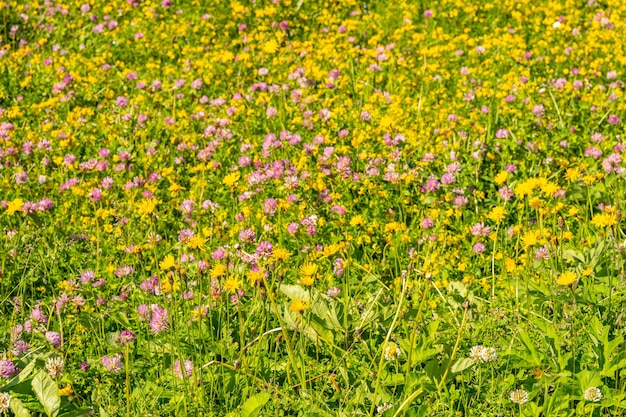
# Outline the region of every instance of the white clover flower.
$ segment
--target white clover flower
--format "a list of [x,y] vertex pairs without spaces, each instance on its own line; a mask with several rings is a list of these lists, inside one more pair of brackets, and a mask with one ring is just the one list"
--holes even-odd
[[518,404],[524,404],[528,402],[529,400],[529,396],[528,392],[522,389],[517,389],[519,390],[515,390],[510,393],[510,399],[513,403]]
[[476,345],[471,348],[469,354],[469,358],[476,363],[481,362],[485,350],[484,346],[480,345]]
[[595,402],[599,402],[602,398],[603,396],[599,388],[595,387],[589,387],[584,391],[583,398],[587,401]]
[[483,362],[492,362],[496,360],[498,356],[496,349],[492,347],[487,347],[489,348],[484,348],[480,357]]
[[11,395],[7,393],[0,393],[0,413],[5,413],[10,410]]

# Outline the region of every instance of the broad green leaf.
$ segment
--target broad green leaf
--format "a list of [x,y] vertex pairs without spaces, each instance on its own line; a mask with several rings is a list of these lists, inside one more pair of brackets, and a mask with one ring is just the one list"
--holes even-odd
[[259,393],[251,397],[243,404],[241,412],[241,417],[257,417],[261,410],[271,397],[271,395],[267,393]]
[[451,369],[452,373],[458,373],[472,366],[474,362],[469,358],[461,358],[455,362],[452,366]]
[[30,417],[31,415],[29,411],[24,405],[18,398],[12,397],[10,401],[10,407],[11,411],[15,414],[16,417]]
[[3,386],[3,390],[6,391],[10,388],[23,382],[30,376],[32,372],[36,365],[36,360],[32,360],[29,364],[24,367],[19,373],[19,374],[12,378],[7,384]]
[[44,371],[42,370],[37,373],[33,379],[32,384],[33,391],[42,405],[48,417],[56,417],[59,411],[61,402],[60,396],[58,394],[58,387],[55,381]]

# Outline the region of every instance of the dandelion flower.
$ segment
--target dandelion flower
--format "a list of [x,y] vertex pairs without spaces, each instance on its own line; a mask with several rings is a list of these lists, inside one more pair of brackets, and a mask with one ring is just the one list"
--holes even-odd
[[24,204],[23,200],[19,198],[18,198],[8,203],[6,212],[8,215],[12,215],[16,212],[21,210]]
[[224,184],[229,187],[233,187],[236,184],[240,177],[240,173],[238,172],[232,172],[224,177],[223,180],[223,184]]
[[290,306],[290,310],[293,312],[299,313],[303,313],[308,307],[308,302],[300,298],[291,301]]
[[490,219],[496,223],[500,223],[504,219],[506,215],[506,211],[501,207],[496,205],[486,217]]
[[169,254],[170,255],[166,255],[164,259],[160,262],[160,269],[164,271],[169,269],[175,266],[176,263],[174,258],[173,255]]
[[574,272],[570,271],[565,271],[567,272],[562,273],[556,281],[557,285],[567,286],[571,285],[577,280],[577,276]]

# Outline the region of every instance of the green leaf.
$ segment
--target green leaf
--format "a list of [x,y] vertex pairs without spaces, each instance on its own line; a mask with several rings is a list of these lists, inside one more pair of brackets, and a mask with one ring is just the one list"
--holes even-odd
[[59,417],[80,417],[88,415],[94,411],[90,408],[86,407],[84,407],[68,412],[64,413],[58,416]]
[[461,358],[458,360],[452,365],[451,370],[453,374],[459,373],[472,366],[475,363],[469,358]]
[[30,417],[31,415],[29,411],[24,405],[18,398],[12,397],[10,401],[10,407],[11,411],[15,414],[16,417]]
[[33,390],[44,409],[47,416],[50,417],[57,417],[60,408],[61,402],[60,396],[58,394],[58,387],[55,381],[44,371],[42,370],[33,377],[32,386]]
[[268,401],[271,397],[271,395],[267,393],[260,393],[251,397],[243,404],[241,412],[241,417],[257,417],[263,407]]
[[37,359],[33,360],[20,371],[18,375],[13,378],[3,387],[3,391],[7,391],[8,389],[21,383],[25,381],[31,374],[36,365],[36,360]]

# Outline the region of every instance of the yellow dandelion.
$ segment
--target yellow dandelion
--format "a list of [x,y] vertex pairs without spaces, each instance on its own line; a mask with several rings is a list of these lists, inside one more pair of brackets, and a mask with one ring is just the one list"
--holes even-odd
[[582,176],[580,169],[576,167],[572,168],[568,168],[565,174],[565,179],[570,182],[573,182]]
[[174,257],[170,254],[165,256],[165,258],[161,261],[159,265],[161,270],[165,271],[175,266],[176,262]]
[[241,289],[242,281],[236,276],[228,276],[230,277],[226,278],[223,284],[223,289],[229,293],[235,293],[240,287]]
[[6,212],[8,215],[12,215],[16,212],[21,210],[24,203],[22,199],[18,198],[17,198],[12,201],[8,203]]
[[138,203],[137,204],[136,208],[139,215],[148,215],[152,214],[155,210],[157,206],[158,202],[156,199],[150,198],[151,199],[146,199],[142,200]]
[[213,278],[217,278],[222,276],[226,274],[227,269],[226,265],[222,264],[216,264],[211,270],[209,275]]
[[496,184],[501,185],[505,183],[507,181],[508,177],[508,172],[506,171],[500,171],[494,178],[494,182],[495,180]]
[[360,226],[364,225],[365,222],[363,216],[359,215],[355,215],[350,221],[350,225],[353,226]]
[[526,249],[538,243],[540,232],[538,231],[530,231],[523,234],[522,238],[522,242],[524,249]]
[[319,267],[315,264],[305,264],[300,267],[300,273],[305,276],[312,276],[317,272],[318,268]]
[[281,247],[278,247],[273,250],[271,258],[275,261],[283,261],[287,260],[290,256],[290,251],[286,249]]
[[233,187],[236,184],[240,177],[240,173],[238,172],[232,172],[224,177],[223,180],[223,184],[224,184],[229,187]]
[[290,305],[290,309],[292,312],[301,313],[305,311],[308,307],[308,302],[300,298],[291,301]]
[[264,277],[264,272],[263,270],[259,270],[257,271],[249,271],[247,274],[247,278],[249,282],[253,285],[254,285],[262,281]]
[[617,218],[616,214],[612,213],[605,213],[607,212],[595,215],[591,221],[591,224],[597,227],[603,228],[612,226],[617,223]]
[[505,268],[508,273],[512,273],[516,271],[517,267],[517,265],[514,259],[512,258],[507,258],[505,261]]
[[305,275],[301,277],[300,282],[303,286],[310,287],[314,284],[315,278],[313,275]]
[[500,223],[505,217],[507,213],[504,209],[504,208],[500,206],[495,206],[487,216],[487,218],[495,222],[496,223]]
[[574,272],[570,271],[565,271],[567,272],[562,273],[556,281],[557,285],[567,286],[571,285],[577,280],[577,276]]
[[70,396],[73,392],[72,386],[68,384],[67,386],[63,388],[58,390],[58,395],[61,396]]
[[267,53],[274,53],[278,51],[279,47],[279,46],[278,42],[274,39],[269,39],[263,46],[263,51]]
[[195,235],[186,242],[187,246],[193,249],[200,249],[204,246],[205,240],[206,239],[204,239],[198,235]]

